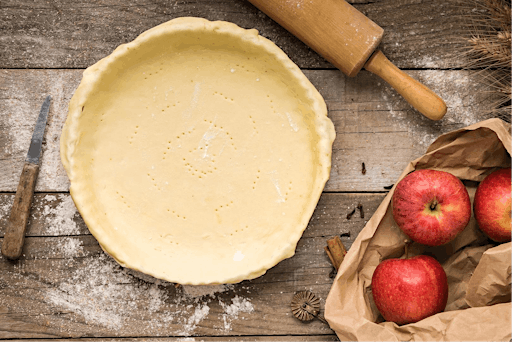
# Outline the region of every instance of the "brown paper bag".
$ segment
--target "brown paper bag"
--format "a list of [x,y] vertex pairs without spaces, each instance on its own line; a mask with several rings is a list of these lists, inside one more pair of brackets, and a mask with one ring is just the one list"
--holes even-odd
[[[413,243],[410,248],[409,255],[427,254],[435,257],[443,266],[448,276],[449,288],[448,304],[445,311],[415,323],[399,326],[392,322],[384,322],[373,301],[371,293],[371,278],[376,267],[384,259],[401,257],[404,253],[404,241],[406,237],[394,222],[390,204],[394,191],[393,187],[353,244],[342,263],[326,301],[325,318],[341,340],[362,341],[422,341],[447,340],[468,341],[511,340],[511,306],[510,302],[511,268],[511,243],[497,244],[487,238],[478,228],[473,215],[465,230],[451,242],[443,246],[431,247]],[[464,181],[472,201],[479,181],[497,168],[510,167],[511,140],[510,125],[498,119],[491,119],[441,136],[429,147],[425,155],[411,162],[396,183],[413,170],[429,168],[450,172]]]

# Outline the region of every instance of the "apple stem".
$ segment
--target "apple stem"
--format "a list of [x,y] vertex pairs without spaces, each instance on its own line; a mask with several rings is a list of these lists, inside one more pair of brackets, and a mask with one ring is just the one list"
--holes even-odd
[[411,242],[411,241],[407,239],[403,242],[405,242],[405,259],[408,259],[409,257],[409,246]]
[[438,203],[437,200],[433,200],[435,201],[431,202],[430,206],[430,210],[433,211],[436,209]]

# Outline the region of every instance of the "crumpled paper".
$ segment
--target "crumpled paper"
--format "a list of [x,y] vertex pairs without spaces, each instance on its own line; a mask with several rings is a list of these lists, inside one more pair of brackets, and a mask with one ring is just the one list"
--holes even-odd
[[[341,340],[360,341],[494,341],[511,339],[511,243],[498,244],[487,238],[478,228],[473,214],[467,228],[451,242],[442,246],[432,247],[414,243],[409,247],[409,256],[424,254],[433,256],[442,264],[448,276],[449,290],[448,303],[444,312],[429,317],[418,322],[400,326],[392,322],[385,322],[373,302],[371,290],[371,278],[376,267],[383,259],[403,257],[406,236],[399,228],[392,217],[391,200],[394,191],[393,187],[353,244],[339,270],[327,299],[325,309],[325,318]],[[440,136],[428,149],[425,155],[411,162],[404,171],[396,183],[413,170],[429,168],[449,172],[464,181],[472,202],[479,182],[497,168],[510,167],[511,139],[510,124],[498,119],[491,119]]]

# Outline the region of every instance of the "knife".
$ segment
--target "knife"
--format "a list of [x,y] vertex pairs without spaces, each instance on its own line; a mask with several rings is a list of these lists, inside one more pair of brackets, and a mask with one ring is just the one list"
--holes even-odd
[[43,137],[44,135],[51,98],[51,96],[47,96],[41,108],[32,137],[30,145],[17,189],[4,237],[1,251],[2,255],[9,259],[14,260],[18,259],[22,252],[27,224],[34,192],[35,185],[39,169],[39,163],[41,154]]
[[443,100],[431,90],[399,69],[389,61],[383,53],[377,48],[383,36],[384,30],[344,0],[248,0],[255,6],[297,37],[348,76],[353,77],[363,68],[379,76],[387,82],[411,104],[414,108],[427,117],[433,120],[439,120],[445,115],[447,108]]

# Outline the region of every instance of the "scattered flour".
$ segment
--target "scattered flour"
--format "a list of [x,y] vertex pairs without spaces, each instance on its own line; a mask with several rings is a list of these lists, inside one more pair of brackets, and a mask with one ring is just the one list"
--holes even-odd
[[45,196],[44,199],[44,200],[49,202],[52,201],[56,201],[57,199],[58,198],[54,195],[49,195],[49,194]]
[[66,290],[71,290],[73,294],[66,293],[65,290],[55,290],[53,289],[48,291],[46,299],[53,304],[79,314],[83,316],[87,324],[98,324],[113,329],[120,328],[122,324],[122,317],[108,310],[107,308],[99,309],[95,301],[91,302],[88,297],[80,299],[80,295],[73,292],[77,290],[72,288]]
[[68,109],[68,105],[76,87],[81,77],[76,77],[81,74],[81,70],[70,70],[65,72],[52,70],[48,78],[53,81],[48,83],[48,95],[52,95],[52,102],[48,119],[45,136],[40,173],[39,174],[40,182],[38,181],[37,191],[44,191],[48,190],[55,191],[67,191],[69,188],[69,180],[63,167],[60,156],[60,137],[63,125],[67,117]]
[[186,323],[183,327],[183,329],[180,333],[180,335],[188,335],[196,329],[197,325],[198,324],[204,319],[208,316],[210,309],[206,304],[202,305],[200,304],[195,307],[195,310],[193,314],[188,318]]
[[[230,331],[233,320],[237,319],[241,312],[250,313],[255,310],[249,300],[238,295],[231,299],[232,304],[225,304],[222,299],[217,298],[217,294],[236,289],[234,285],[190,286],[182,286],[178,288],[174,284],[154,278],[132,270],[122,268],[112,259],[103,253],[84,259],[72,259],[84,253],[81,240],[74,237],[64,238],[57,246],[58,251],[71,259],[75,270],[70,277],[53,287],[47,288],[44,299],[47,303],[58,308],[64,313],[75,313],[66,317],[76,322],[89,324],[108,331],[118,331],[122,328],[126,333],[149,334],[162,331],[179,336],[191,336],[202,322],[210,315],[211,304],[216,305],[216,298],[224,313],[215,310],[222,326],[219,330],[226,332]],[[141,325],[132,323],[141,320],[145,322],[142,332]],[[133,332],[129,329],[139,329]]]
[[121,328],[124,318],[123,311],[130,309],[123,297],[125,296],[129,297],[133,295],[132,291],[123,293],[122,288],[118,283],[124,283],[128,281],[127,277],[115,271],[115,266],[111,260],[103,254],[78,268],[69,279],[64,280],[57,288],[50,289],[47,293],[46,300],[51,304],[81,315],[87,324],[95,324],[112,329]]
[[433,86],[439,84],[439,94],[447,104],[448,111],[442,122],[448,125],[458,124],[462,127],[467,126],[486,119],[485,114],[491,104],[486,98],[486,93],[490,89],[484,89],[467,71],[458,71],[448,72],[440,70],[425,71],[424,82]]
[[[184,335],[193,332],[195,326],[202,318],[196,315],[192,321],[187,316],[188,308],[179,306],[180,297],[172,306],[167,305],[167,311],[161,311],[169,297],[167,291],[157,282],[153,284],[139,283],[131,276],[125,272],[110,258],[104,254],[100,254],[80,265],[70,278],[64,280],[57,286],[47,290],[45,298],[46,302],[52,305],[79,315],[75,318],[76,322],[81,322],[80,315],[86,323],[113,330],[124,329],[130,329],[130,322],[138,312],[143,312],[151,315],[156,314],[155,319],[149,320],[146,328],[149,332],[154,329],[160,329],[173,322],[188,324]],[[72,249],[73,243],[68,243],[66,248]],[[145,304],[144,308],[139,307],[141,303]]]
[[225,331],[230,331],[233,320],[237,319],[240,313],[250,313],[254,312],[254,308],[251,302],[247,298],[242,298],[237,295],[232,300],[232,304],[228,305],[219,300],[219,302],[224,310],[223,318],[224,328]]
[[293,119],[290,114],[291,113],[286,112],[286,115],[288,119],[290,127],[292,128],[294,132],[298,132],[299,128],[297,124]]
[[[80,233],[78,225],[74,220],[77,210],[71,196],[64,194],[59,194],[58,197],[60,203],[54,208],[47,204],[44,205],[42,214],[45,219],[45,223],[47,227],[47,232],[51,235],[74,235]],[[55,195],[47,195],[43,198],[47,202],[54,202],[57,198]]]
[[65,257],[71,258],[80,256],[83,252],[83,245],[82,241],[78,238],[70,237],[64,237],[59,239],[59,243],[57,246],[58,252],[59,252]]
[[[38,109],[34,110],[27,98],[12,97],[12,98],[6,101],[5,102],[8,108],[6,108],[6,113],[8,113],[9,137],[8,141],[11,142],[5,148],[5,153],[14,155],[21,154],[24,156],[28,150],[31,138],[30,121],[34,127],[38,114]],[[25,94],[23,91],[18,94]],[[32,113],[29,115],[26,113]]]
[[[439,68],[439,66],[443,64],[443,60],[439,57],[434,55],[434,56],[423,55],[419,58],[411,58],[410,60],[412,64],[416,67],[423,68]],[[411,35],[414,35],[413,32],[411,32]]]
[[0,220],[2,220],[4,218],[8,219],[7,218],[9,217],[12,206],[12,203],[9,201],[4,202],[6,203],[1,203],[0,206]]
[[51,95],[52,99],[48,116],[43,148],[41,166],[35,191],[66,191],[69,187],[69,182],[60,160],[59,138],[63,124],[67,115],[67,106],[75,88],[81,78],[81,70],[71,70],[67,71],[57,70],[42,70],[37,72],[40,78],[52,80],[46,84],[46,93],[36,97],[31,93],[27,93],[22,82],[12,83],[5,95],[5,113],[7,113],[7,123],[9,127],[9,132],[4,150],[8,154],[12,155],[20,162],[13,164],[13,172],[10,181],[12,188],[18,184],[22,163],[28,150],[36,120],[43,101],[46,95]]
[[[433,125],[430,121],[411,109],[404,99],[390,87],[386,85],[382,87],[382,97],[392,118],[396,118],[396,126],[410,133],[415,145],[419,148],[418,152],[424,153],[429,145],[441,134],[476,123],[486,119],[486,106],[490,105],[486,95],[486,90],[481,87],[467,71],[423,70],[420,81],[430,88],[444,100],[448,108],[447,113],[443,119]],[[423,60],[421,65],[427,65],[429,60]]]
[[190,101],[190,105],[184,112],[183,110],[182,117],[185,118],[189,118],[192,114],[198,105],[202,89],[202,83],[198,83],[200,82],[194,84],[194,88],[192,96]]
[[284,203],[285,201],[285,197],[282,193],[277,172],[277,171],[273,170],[275,171],[270,172],[270,177],[273,184],[276,189],[278,195],[278,199],[275,201],[278,203]]

